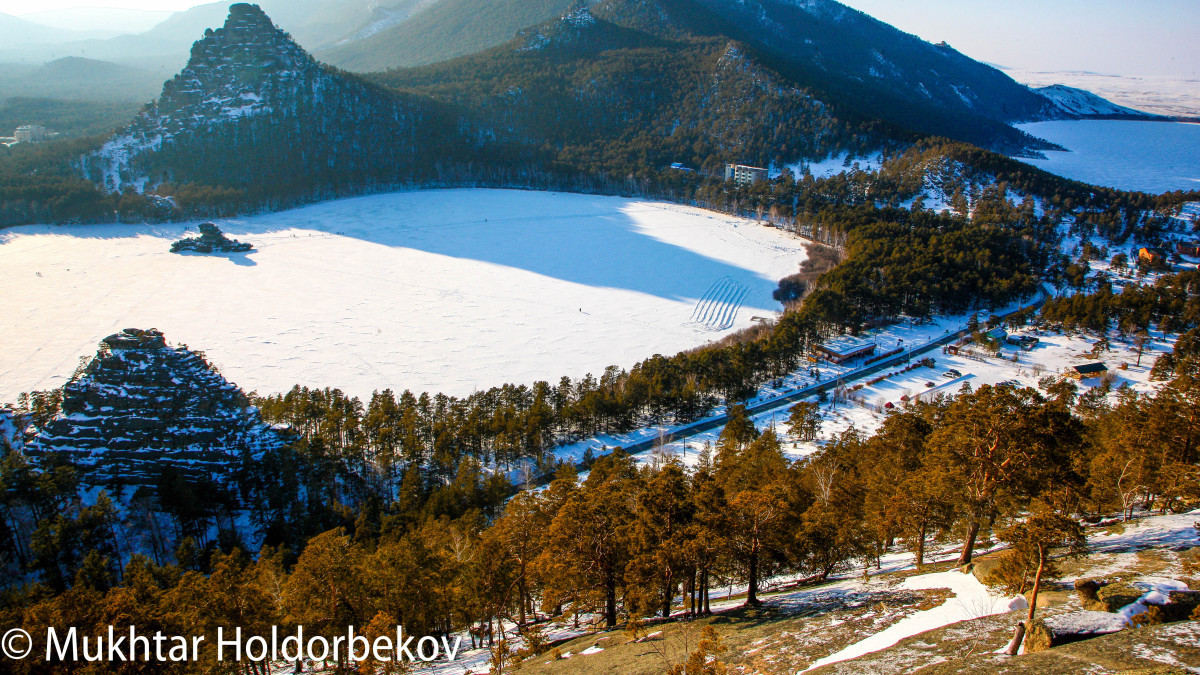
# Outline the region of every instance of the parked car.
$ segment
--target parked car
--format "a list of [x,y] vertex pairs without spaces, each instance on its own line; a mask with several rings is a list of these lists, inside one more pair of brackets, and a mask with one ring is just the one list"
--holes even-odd
[[950,369],[943,373],[943,377],[954,379],[953,378],[961,377],[961,373],[955,369]]

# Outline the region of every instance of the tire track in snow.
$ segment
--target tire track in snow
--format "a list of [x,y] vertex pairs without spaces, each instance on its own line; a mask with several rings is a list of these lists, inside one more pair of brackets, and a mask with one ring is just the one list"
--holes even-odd
[[748,288],[726,276],[715,281],[698,301],[688,321],[698,323],[711,330],[724,330],[730,328],[735,322],[737,313],[749,292]]

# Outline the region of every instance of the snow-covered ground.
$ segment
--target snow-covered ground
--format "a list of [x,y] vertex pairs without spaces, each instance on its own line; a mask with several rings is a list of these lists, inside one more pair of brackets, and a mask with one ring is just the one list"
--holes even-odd
[[843,173],[858,170],[869,172],[878,171],[882,164],[883,159],[881,154],[877,153],[864,157],[852,156],[847,151],[818,161],[802,162],[790,165],[772,167],[770,171],[771,178],[779,177],[784,168],[790,169],[794,176],[799,177],[807,171],[816,179],[826,178]]
[[795,272],[805,254],[802,240],[756,222],[677,205],[608,197],[509,190],[446,190],[386,194],[333,201],[278,213],[216,221],[224,233],[257,247],[252,253],[211,256],[170,254],[170,242],[196,230],[195,225],[28,226],[0,231],[0,312],[8,329],[0,345],[0,402],[12,402],[20,392],[59,387],[103,337],[127,327],[159,328],[171,342],[203,350],[232,383],[262,393],[285,391],[294,384],[335,387],[362,398],[384,388],[463,394],[508,382],[523,383],[600,373],[608,365],[628,366],[655,353],[671,354],[721,338],[781,309],[771,296],[779,278]]
[[1017,81],[1032,87],[1042,87],[1057,84],[1061,84],[1090,91],[1116,104],[1155,114],[1173,117],[1200,117],[1200,80],[1159,77],[1142,77],[1111,75],[1092,72],[1064,71],[1045,72],[1002,68],[1005,73]]
[[[766,580],[762,601],[783,616],[803,607],[812,607],[817,599],[837,596],[871,598],[874,593],[890,590],[948,589],[952,595],[934,607],[913,612],[876,605],[876,623],[886,627],[812,663],[808,669],[856,658],[887,648],[907,638],[957,623],[975,621],[994,615],[1017,612],[1012,623],[1024,618],[1027,602],[1022,596],[1007,596],[980,583],[976,577],[956,569],[907,577],[899,581],[889,573],[913,571],[913,554],[898,549],[881,556],[879,569],[871,568],[870,580],[864,578],[861,562],[835,576],[827,583],[780,592],[773,590],[796,582],[799,576],[791,575]],[[1197,545],[1200,541],[1193,524],[1200,515],[1200,510],[1189,513],[1159,516],[1148,515],[1128,524],[1124,534],[1092,533],[1089,538],[1094,551],[1120,551],[1122,556],[1134,556],[1139,548]],[[1115,613],[1088,612],[1050,613],[1047,620],[1053,624],[1110,633],[1123,628],[1131,616],[1146,610],[1146,602],[1162,602],[1167,591],[1183,588],[1178,578],[1153,576],[1138,577],[1131,582],[1147,591],[1139,600]],[[489,672],[487,648],[470,649],[467,637],[456,661],[416,665],[415,672],[451,675]],[[597,616],[582,616],[580,627],[574,627],[569,618],[552,621],[543,627],[547,640],[554,641],[580,636],[599,629]],[[719,613],[743,605],[745,586],[713,588],[712,611]],[[949,562],[959,554],[957,542],[947,542],[928,549],[926,562]],[[578,658],[601,652],[613,637],[600,636],[592,646],[575,654],[564,654],[564,658]],[[524,644],[513,623],[505,622],[506,638],[514,650]],[[1092,569],[1089,578],[1104,576]],[[976,548],[977,556],[991,549]]]
[[908,616],[880,631],[835,653],[813,662],[806,670],[810,670],[832,663],[848,660],[889,647],[906,638],[954,623],[1028,608],[1028,604],[1022,596],[997,597],[972,574],[965,574],[958,570],[911,577],[901,583],[900,588],[916,590],[947,588],[955,595],[938,606]]
[[1069,152],[1045,151],[1046,159],[1020,159],[1028,163],[1061,176],[1101,186],[1155,193],[1176,190],[1200,190],[1200,125],[1182,123],[1104,120],[1042,122],[1017,125],[1020,130],[1067,148]]

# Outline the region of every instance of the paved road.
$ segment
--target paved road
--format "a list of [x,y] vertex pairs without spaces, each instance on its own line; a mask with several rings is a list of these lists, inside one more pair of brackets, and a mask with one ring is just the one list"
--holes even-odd
[[[964,329],[946,335],[923,346],[915,348],[861,368],[844,373],[838,378],[833,378],[819,382],[795,392],[747,407],[747,412],[752,416],[778,409],[817,393],[821,389],[830,387],[840,379],[844,383],[866,377],[875,373],[902,363],[951,343],[966,335],[968,331]],[[661,443],[672,442],[691,437],[725,425],[728,419],[727,414],[679,428],[652,439],[624,447],[625,451],[630,454],[637,454],[651,449]],[[1044,288],[1035,302],[1002,316],[1003,319],[1022,310],[1040,308],[1050,295]]]

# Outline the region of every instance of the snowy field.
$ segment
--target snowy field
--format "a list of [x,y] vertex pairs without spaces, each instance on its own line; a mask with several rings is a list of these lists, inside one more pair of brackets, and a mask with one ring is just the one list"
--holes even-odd
[[280,213],[215,221],[228,236],[255,245],[251,253],[210,256],[169,254],[170,242],[196,230],[195,225],[28,226],[0,231],[0,311],[9,329],[0,345],[0,402],[12,402],[21,392],[59,387],[103,337],[127,327],[159,328],[172,343],[203,350],[228,379],[249,391],[281,392],[296,384],[337,387],[362,398],[383,387],[463,395],[492,386],[600,374],[607,365],[626,367],[655,353],[668,354],[710,342],[781,309],[771,296],[779,278],[795,272],[805,255],[802,240],[755,222],[681,206],[609,197],[502,190],[447,190],[387,194],[328,202]]
[[1098,120],[1044,122],[1016,125],[1020,130],[1067,148],[1069,152],[1045,152],[1046,160],[1020,160],[1062,176],[1096,185],[1155,193],[1177,190],[1200,190],[1200,125],[1180,123]]

